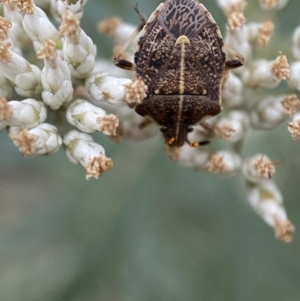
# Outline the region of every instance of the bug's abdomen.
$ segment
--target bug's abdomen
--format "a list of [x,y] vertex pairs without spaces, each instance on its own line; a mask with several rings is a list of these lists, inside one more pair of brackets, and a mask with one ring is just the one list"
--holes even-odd
[[213,102],[208,98],[204,96],[190,95],[154,95],[146,98],[141,104],[137,105],[135,109],[137,113],[141,115],[141,116],[150,117],[157,123],[160,125],[169,126],[173,126],[178,123],[189,125],[194,124],[198,122],[204,117],[208,115],[213,116],[219,113],[221,109],[219,102]]

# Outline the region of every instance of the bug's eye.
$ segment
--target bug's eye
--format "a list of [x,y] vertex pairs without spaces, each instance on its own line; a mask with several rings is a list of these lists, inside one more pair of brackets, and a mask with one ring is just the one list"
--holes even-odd
[[192,132],[193,131],[193,127],[190,126],[189,125],[186,129],[188,133]]
[[165,127],[161,127],[160,130],[162,133],[166,132],[167,131],[167,127],[163,126]]

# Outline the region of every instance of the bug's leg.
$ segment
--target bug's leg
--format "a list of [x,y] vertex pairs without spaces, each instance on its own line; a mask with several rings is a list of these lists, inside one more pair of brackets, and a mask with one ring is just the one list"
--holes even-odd
[[145,17],[140,11],[138,7],[138,6],[137,2],[133,7],[134,9],[141,21],[141,23],[138,28],[140,27],[140,31],[146,23],[146,19]]
[[121,58],[122,53],[116,54],[113,60],[114,65],[120,68],[127,70],[135,71],[135,64],[127,60]]
[[229,60],[225,62],[225,69],[228,70],[234,69],[240,67],[244,65],[244,60],[242,56],[241,56],[236,59]]
[[244,57],[240,54],[234,51],[228,47],[227,48],[228,50],[234,54],[235,58],[236,59],[232,59],[225,62],[225,71],[226,71],[240,67],[244,65]]
[[203,146],[210,144],[210,141],[203,141],[195,142],[191,142],[188,140],[186,140],[186,141],[190,147],[194,147]]
[[146,119],[146,118],[138,125],[139,129],[143,129],[147,127],[148,125],[152,124],[152,121],[150,119]]
[[213,127],[211,125],[204,121],[201,121],[199,124],[201,127],[209,133],[213,132]]
[[146,20],[143,14],[139,11],[138,6],[137,4],[133,7],[134,9],[138,15],[141,21],[141,23],[131,35],[125,44],[123,45],[119,51],[120,52],[116,54],[113,60],[113,63],[118,67],[127,70],[135,71],[135,65],[134,63],[127,60],[121,58],[123,53],[124,53],[130,44],[136,37],[138,34],[142,29],[146,23]]

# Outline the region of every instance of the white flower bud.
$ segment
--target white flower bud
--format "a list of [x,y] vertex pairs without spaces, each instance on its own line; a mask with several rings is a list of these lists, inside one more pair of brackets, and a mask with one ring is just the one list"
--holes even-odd
[[275,172],[275,164],[265,155],[261,154],[257,154],[253,156],[246,159],[243,164],[242,171],[245,178],[249,181],[255,183],[259,183],[266,179],[270,179],[273,175]]
[[56,43],[60,41],[59,32],[55,27],[50,21],[44,11],[40,7],[35,6],[32,13],[27,13],[23,15],[23,27],[28,37],[32,40],[35,51],[37,51],[41,48],[43,44],[46,39],[52,40]]
[[[237,30],[233,31],[228,31],[226,36],[225,39],[225,44],[238,53],[241,53],[243,56],[245,61],[251,61],[252,57],[252,46],[249,42],[249,34],[248,29],[245,25],[243,26]],[[240,74],[244,68],[239,68],[235,71]]]
[[8,5],[4,5],[4,15],[6,19],[10,21],[11,25],[7,33],[9,38],[9,40],[8,40],[11,45],[10,50],[16,53],[21,55],[22,53],[21,48],[24,46],[29,44],[30,40],[26,34],[23,28],[22,23],[22,16],[20,12],[16,10],[12,10]]
[[26,129],[21,129],[18,127],[10,127],[9,132],[9,136],[13,141],[16,146],[19,147],[20,152],[25,156],[30,156],[32,157],[45,155],[49,155],[58,151],[62,143],[62,138],[58,135],[57,128],[50,124],[44,123],[28,130]]
[[299,26],[297,27],[296,27],[293,33],[293,55],[296,60],[300,60],[300,26]]
[[268,97],[258,102],[251,110],[250,114],[251,124],[254,128],[267,129],[271,129],[275,127],[285,119],[287,115],[285,108],[283,106],[282,102],[286,96],[281,95],[276,97]]
[[117,17],[108,17],[100,22],[98,26],[98,30],[102,33],[106,34],[113,37],[115,41],[116,44],[120,44],[121,45],[125,44],[134,32],[136,30],[136,26],[128,23],[123,22],[122,20]]
[[3,13],[4,17],[10,21],[10,22],[15,23],[22,24],[22,16],[20,12],[21,11],[15,10],[17,9],[12,9],[10,5],[3,5]]
[[41,72],[41,71],[37,66],[33,65],[28,65],[27,68],[28,66],[27,72],[21,73],[17,75],[14,82],[15,86],[15,90],[20,96],[31,97],[39,97],[41,93],[41,89],[42,89],[40,80]]
[[295,89],[299,91],[300,91],[300,61],[298,62],[299,61],[291,63],[290,68],[290,76],[288,80],[287,79],[288,84],[291,89]]
[[45,106],[43,103],[31,98],[29,98],[22,101],[10,101],[7,103],[11,113],[10,117],[5,120],[6,124],[9,126],[26,128],[29,129],[35,127],[40,124],[44,122],[47,116],[47,111]]
[[3,97],[7,99],[11,99],[13,91],[12,87],[8,80],[2,75],[1,70],[0,71],[0,93],[1,97]]
[[293,116],[293,118],[292,122],[289,122],[288,125],[288,130],[291,134],[293,139],[295,140],[300,139],[300,111]]
[[224,10],[225,10],[231,6],[239,3],[240,2],[242,1],[240,0],[217,0],[217,2],[218,6]]
[[74,130],[67,133],[64,137],[63,142],[65,146],[66,150],[66,154],[68,158],[71,162],[75,164],[80,163],[86,170],[86,179],[93,177],[96,179],[104,172],[112,168],[113,163],[111,159],[106,157],[104,149],[101,145],[97,144],[90,135],[86,134]]
[[70,104],[67,110],[66,115],[68,122],[82,131],[87,133],[91,133],[97,131],[99,131],[107,135],[116,136],[116,130],[119,124],[119,122],[116,116],[112,114],[108,116],[103,109],[99,108],[84,100],[79,99]]
[[229,72],[228,77],[223,87],[222,96],[222,104],[227,108],[233,108],[242,105],[244,101],[243,86],[243,84],[241,80],[238,76],[231,72]]
[[256,43],[259,35],[258,28],[261,24],[262,23],[252,22],[248,22],[246,26],[247,26],[248,32],[248,38],[250,43],[254,44]]
[[227,116],[220,118],[215,127],[215,133],[220,136],[224,139],[234,143],[238,141],[243,138],[249,127],[249,118],[247,114],[241,111],[231,111]]
[[254,45],[258,45],[262,47],[265,47],[268,43],[274,30],[274,25],[271,21],[267,20],[268,21],[258,23],[256,22],[250,22],[246,25],[248,29],[249,35],[249,42],[253,44]]
[[293,117],[293,121],[298,121],[296,120],[300,121],[300,112],[297,112]]
[[[42,96],[43,100],[51,109],[56,110],[62,106],[63,104],[67,103],[72,100],[73,94],[73,89],[71,80],[66,79],[60,83],[59,89],[56,90],[54,95],[54,93],[50,91],[52,90],[44,91],[42,92]],[[42,77],[43,85],[45,90],[47,90],[47,86],[50,82],[49,80],[46,84],[46,79]],[[49,77],[49,72],[48,75]]]
[[253,88],[260,88],[258,87],[267,88],[275,88],[280,82],[279,80],[275,79],[273,74],[271,70],[271,67],[273,62],[262,59],[258,60],[254,61],[251,66],[250,65],[248,69],[244,70],[245,71],[242,76],[243,77],[243,81],[249,86]]
[[294,231],[294,227],[287,217],[285,209],[283,205],[283,198],[281,192],[273,181],[268,180],[258,185],[254,185],[249,183],[247,187],[247,193],[248,201],[250,205],[263,219],[268,225],[274,228],[276,238],[281,240],[285,242],[290,242],[292,239],[292,235]]
[[92,71],[95,65],[96,53],[96,47],[93,43],[92,39],[81,29],[78,19],[68,10],[66,10],[63,17],[63,21],[60,28],[61,33],[64,37],[63,51],[64,59],[67,62],[71,72],[72,77],[77,78],[84,78],[88,76]]
[[236,173],[241,167],[241,159],[239,154],[229,151],[224,151],[219,151],[211,155],[210,159],[206,165],[206,169],[211,173],[216,173],[228,176],[230,176]]
[[55,19],[56,21],[60,23],[62,19],[62,17],[66,9],[68,9],[75,15],[77,19],[81,19],[83,12],[84,5],[86,4],[87,0],[85,0],[69,1],[69,2],[61,0],[46,0],[51,3],[50,4],[50,8],[51,14]]
[[110,76],[105,73],[97,73],[91,75],[86,81],[85,87],[87,91],[94,99],[93,104],[99,105],[103,102],[107,102],[114,105],[121,106],[127,104],[124,100],[127,94],[125,86],[133,82],[129,79],[125,78],[118,78]]
[[79,44],[73,45],[75,44],[68,44],[68,41],[65,42],[63,48],[64,58],[68,65],[70,69],[72,77],[77,78],[84,78],[88,76],[92,71],[94,67],[95,63],[96,53],[96,48],[91,39],[81,30],[80,36],[80,40]]
[[4,121],[0,121],[0,132],[4,130],[5,128],[6,130],[7,125]]
[[39,98],[42,88],[40,81],[40,76],[41,72],[39,68],[34,65],[29,64],[23,57],[9,50],[6,45],[2,45],[3,52],[0,56],[0,69],[2,74],[14,84],[16,92],[21,96],[30,97],[34,97]]
[[210,153],[208,148],[206,147],[192,147],[188,144],[184,144],[181,148],[176,149],[174,154],[173,148],[168,150],[168,151],[171,158],[176,161],[182,166],[195,169],[200,170],[205,168],[208,161],[209,161]]
[[274,9],[279,10],[286,6],[289,0],[260,0],[260,5],[262,9],[269,9],[267,10]]
[[55,45],[53,41],[46,40],[44,46],[37,54],[38,58],[44,58],[44,67],[41,74],[41,80],[43,88],[42,97],[44,102],[48,105],[54,110],[59,109],[62,105],[67,103],[72,100],[73,94],[73,89],[70,71],[67,65],[58,55],[55,49]]

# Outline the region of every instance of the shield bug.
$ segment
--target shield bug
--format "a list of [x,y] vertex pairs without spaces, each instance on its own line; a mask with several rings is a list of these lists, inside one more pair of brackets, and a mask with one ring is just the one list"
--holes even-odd
[[[172,147],[180,147],[186,142],[193,146],[197,146],[202,143],[192,143],[188,141],[187,134],[193,130],[192,126],[201,123],[207,117],[217,115],[221,110],[221,86],[226,71],[243,65],[243,57],[236,53],[236,59],[226,61],[223,42],[219,28],[211,15],[204,6],[195,0],[169,0],[160,4],[147,21],[139,27],[142,29],[134,59],[134,63],[121,59],[121,55],[117,55],[114,59],[114,63],[119,67],[136,71],[136,81],[143,82],[146,92],[146,96],[135,103],[134,107],[136,112],[161,126],[161,130],[165,138],[165,142]],[[143,21],[143,17],[135,8]]]

